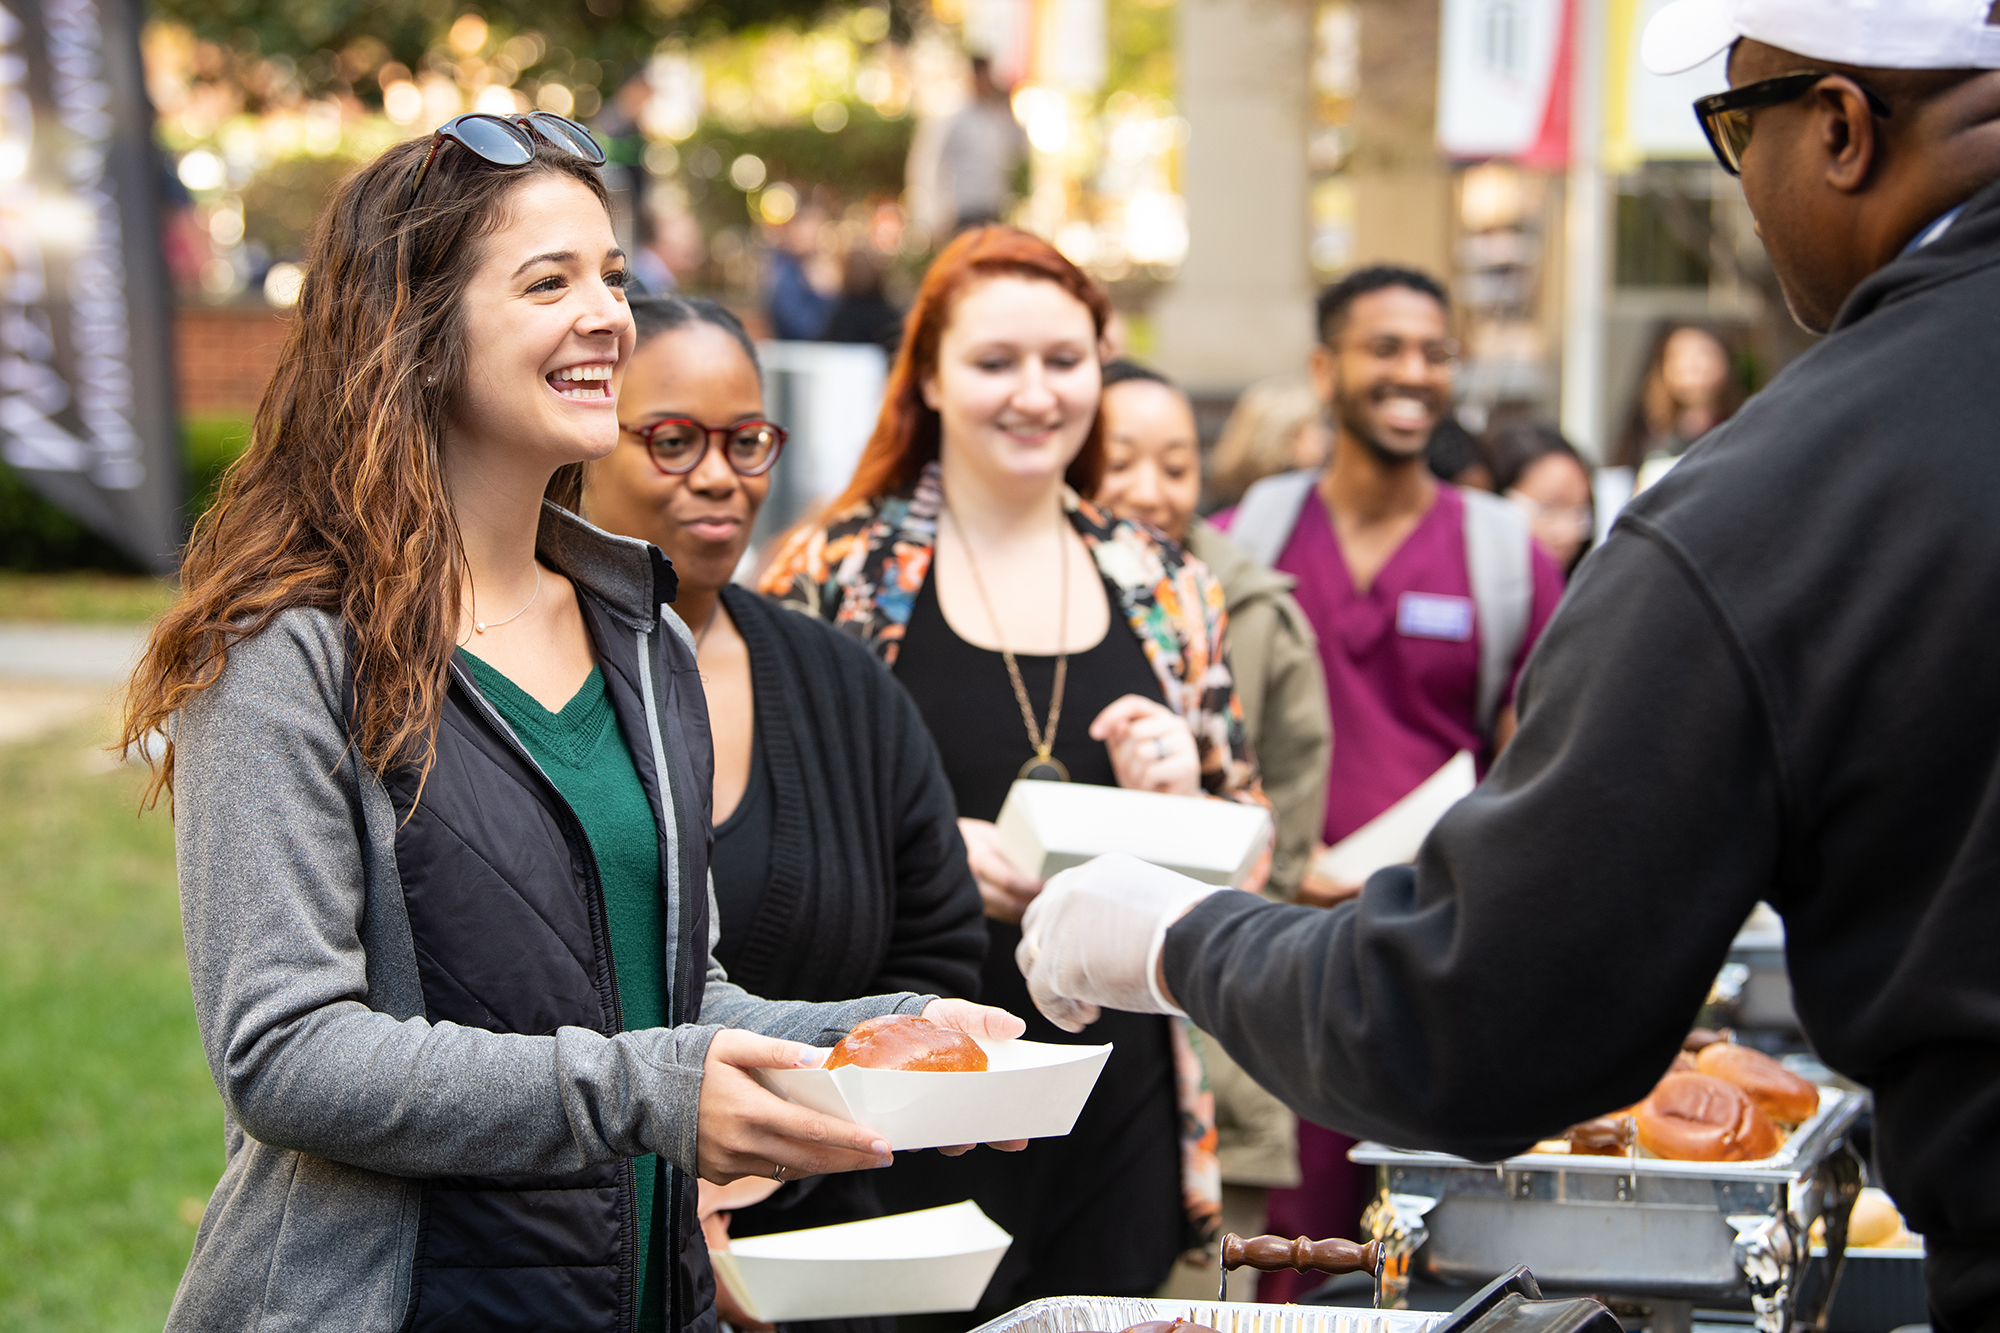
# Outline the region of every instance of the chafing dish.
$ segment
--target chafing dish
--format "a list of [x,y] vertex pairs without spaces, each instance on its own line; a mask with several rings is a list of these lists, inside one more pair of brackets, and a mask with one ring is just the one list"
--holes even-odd
[[1451,1317],[1445,1314],[1384,1310],[1348,1310],[1323,1307],[1088,1297],[1054,1297],[1033,1301],[979,1327],[973,1333],[1113,1333],[1143,1322],[1183,1318],[1228,1333],[1428,1333]]
[[1384,1271],[1404,1266],[1435,1280],[1472,1285],[1525,1263],[1548,1288],[1750,1305],[1761,1333],[1783,1333],[1793,1325],[1809,1227],[1822,1214],[1837,1245],[1844,1242],[1848,1211],[1859,1188],[1859,1163],[1844,1146],[1845,1132],[1867,1106],[1867,1094],[1823,1087],[1820,1108],[1771,1158],[1744,1163],[1671,1161],[1633,1155],[1613,1157],[1528,1153],[1494,1164],[1364,1142],[1349,1153],[1353,1161],[1376,1166],[1381,1194],[1369,1217],[1373,1233],[1384,1242]]

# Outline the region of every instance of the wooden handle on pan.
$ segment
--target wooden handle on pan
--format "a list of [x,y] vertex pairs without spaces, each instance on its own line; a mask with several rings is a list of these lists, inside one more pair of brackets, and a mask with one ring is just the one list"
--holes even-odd
[[1221,1240],[1221,1262],[1225,1270],[1246,1266],[1262,1271],[1281,1271],[1287,1269],[1334,1274],[1356,1272],[1375,1273],[1381,1248],[1379,1240],[1361,1244],[1341,1239],[1314,1241],[1301,1237],[1291,1240],[1269,1235],[1245,1239],[1231,1232]]

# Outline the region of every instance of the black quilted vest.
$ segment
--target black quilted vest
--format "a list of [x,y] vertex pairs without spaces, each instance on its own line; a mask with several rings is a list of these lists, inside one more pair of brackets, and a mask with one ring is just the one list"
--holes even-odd
[[[592,854],[579,820],[466,674],[454,667],[438,735],[436,762],[411,815],[414,774],[387,783],[400,819],[396,850],[428,1019],[503,1033],[550,1035],[566,1024],[610,1034],[621,1029],[604,903]],[[558,1176],[455,1176],[425,1180],[405,1331],[631,1330],[639,1305],[635,1179],[632,1161],[621,1160]],[[629,578],[608,597],[591,590],[589,572],[559,564],[574,581],[614,710],[661,829],[669,1026],[697,1020],[708,954],[707,875],[712,758],[705,702],[692,652],[643,608]],[[714,1333],[713,1279],[695,1216],[695,1183],[672,1169],[656,1206],[670,1222],[666,1328],[687,1333]],[[652,606],[673,598],[672,568],[652,551]]]

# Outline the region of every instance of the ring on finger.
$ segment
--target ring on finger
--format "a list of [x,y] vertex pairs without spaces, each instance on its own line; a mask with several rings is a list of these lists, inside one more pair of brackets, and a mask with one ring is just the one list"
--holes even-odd
[[784,1183],[787,1178],[786,1174],[787,1168],[782,1163],[774,1164],[772,1178],[779,1183]]
[[1154,738],[1154,747],[1156,759],[1164,760],[1170,757],[1170,748],[1166,737],[1162,736]]

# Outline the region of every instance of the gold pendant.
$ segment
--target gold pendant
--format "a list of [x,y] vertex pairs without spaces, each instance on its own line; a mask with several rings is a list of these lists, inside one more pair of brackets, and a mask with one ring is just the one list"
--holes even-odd
[[1017,774],[1018,779],[1043,781],[1068,782],[1072,779],[1065,766],[1050,754],[1044,751],[1036,754],[1021,767]]

